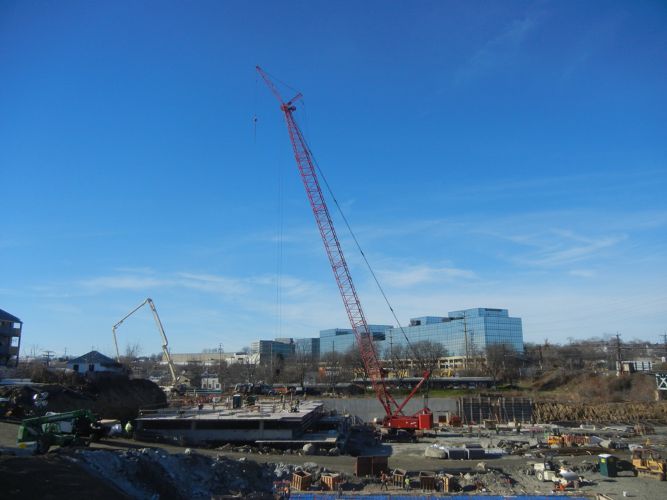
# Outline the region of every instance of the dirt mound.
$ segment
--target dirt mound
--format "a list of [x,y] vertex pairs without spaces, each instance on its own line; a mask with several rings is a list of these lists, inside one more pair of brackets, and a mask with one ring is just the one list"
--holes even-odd
[[559,401],[603,403],[608,402],[654,402],[656,386],[654,377],[643,373],[627,374],[620,377],[608,372],[598,373],[585,371],[557,369],[544,374],[539,378],[533,381],[530,387],[535,392],[534,396],[537,400],[541,397],[540,393],[547,392],[550,399],[557,397]]
[[[47,411],[60,412],[82,409],[89,409],[102,418],[107,418],[125,420],[136,417],[140,408],[154,408],[166,406],[166,394],[154,383],[144,379],[130,379],[126,377],[116,376],[87,381],[80,385],[71,387],[54,384],[0,388],[0,396],[6,397],[10,399],[7,411],[8,416],[20,418],[31,415],[42,414]],[[33,397],[39,393],[44,393],[48,394],[45,408],[35,408]]]
[[613,403],[632,402],[651,402],[655,400],[656,383],[654,376],[638,373],[619,377],[614,374],[604,373],[605,374],[589,373],[575,378],[562,388],[562,395],[568,395],[569,400],[577,402],[595,403],[609,402]]
[[578,372],[564,369],[555,369],[557,370],[549,371],[540,377],[531,384],[531,389],[539,391],[551,391],[562,387],[570,382],[574,378],[580,375]]

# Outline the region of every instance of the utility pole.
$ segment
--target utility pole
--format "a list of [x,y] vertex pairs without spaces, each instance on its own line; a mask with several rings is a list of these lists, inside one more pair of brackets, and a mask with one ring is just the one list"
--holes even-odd
[[44,352],[43,350],[43,355],[46,361],[46,366],[49,367],[50,365],[50,361],[51,357],[55,354],[55,352],[51,350],[45,350]]
[[623,367],[622,361],[621,346],[620,339],[620,335],[617,331],[616,338],[616,347],[617,369],[617,376],[621,375],[624,372]]
[[331,356],[329,372],[330,374],[330,388],[331,394],[335,394],[334,381],[334,371],[336,363],[335,362],[335,342],[336,341],[332,340],[331,347]]
[[222,358],[223,348],[222,343],[219,343],[218,351],[219,355],[219,378],[223,377],[222,376]]
[[390,329],[389,337],[390,353],[390,358],[392,361],[393,364],[393,329],[394,328]]
[[466,313],[467,312],[463,311],[464,331],[465,352],[464,369],[466,370],[468,369],[469,361],[469,346],[467,328],[467,320]]

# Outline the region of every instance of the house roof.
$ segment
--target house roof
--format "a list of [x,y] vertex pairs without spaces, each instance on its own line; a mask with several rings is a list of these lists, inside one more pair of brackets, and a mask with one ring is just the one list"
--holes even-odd
[[105,366],[121,366],[116,361],[94,350],[77,358],[76,358],[69,361],[68,364],[99,364]]
[[0,310],[0,321],[8,321],[22,323],[20,319],[5,311],[1,309]]

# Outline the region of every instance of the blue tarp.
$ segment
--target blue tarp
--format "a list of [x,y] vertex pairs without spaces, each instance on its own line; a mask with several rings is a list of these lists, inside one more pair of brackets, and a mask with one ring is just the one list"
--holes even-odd
[[[424,495],[346,495],[338,496],[334,494],[320,494],[294,493],[290,495],[290,499],[306,500],[329,500],[336,498],[351,500],[440,500],[444,498],[448,500],[469,500],[473,499],[492,500],[543,500],[555,498],[563,498],[563,495],[545,495],[521,496],[462,495],[448,496]],[[586,497],[576,497],[568,496],[567,500],[587,500]]]

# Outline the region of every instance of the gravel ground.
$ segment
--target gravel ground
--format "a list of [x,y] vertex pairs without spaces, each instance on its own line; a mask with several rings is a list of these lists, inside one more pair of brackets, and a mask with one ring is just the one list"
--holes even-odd
[[[501,458],[486,460],[486,471],[477,471],[478,460],[441,460],[424,457],[424,449],[435,441],[442,444],[457,444],[474,441],[475,437],[459,436],[424,438],[421,443],[400,443],[384,444],[368,450],[368,454],[378,454],[389,455],[389,467],[407,469],[415,477],[422,471],[444,472],[461,477],[462,484],[478,483],[491,494],[549,494],[552,489],[550,483],[540,483],[535,478],[524,473],[529,461],[541,461],[534,454],[534,450],[529,451],[527,456],[508,455]],[[592,497],[597,493],[603,493],[617,499],[628,497],[651,499],[667,498],[667,483],[645,478],[626,477],[606,478],[595,472],[583,472],[586,481],[576,493]],[[86,477],[77,477],[72,470],[68,471],[51,453],[48,457],[28,458],[18,457],[14,458],[2,457],[2,473],[8,484],[21,484],[25,479],[24,470],[31,470],[42,478],[41,484],[48,480],[67,483],[80,481],[85,492]],[[242,458],[260,463],[278,463],[302,465],[306,462],[314,462],[319,466],[352,476],[356,459],[348,456],[319,456],[275,455],[252,453],[224,452],[225,457],[235,460]],[[129,450],[145,447],[143,443],[122,439],[113,439],[94,444],[94,448],[113,450]],[[17,426],[0,422],[0,446],[9,451],[15,447]],[[556,457],[575,469],[595,462],[594,455]],[[667,446],[667,428],[660,428],[649,439],[653,445]],[[186,449],[177,446],[160,445],[161,449],[170,454],[182,454]],[[373,482],[361,485],[364,493],[380,492],[380,485]],[[197,449],[196,453],[214,458],[222,453],[216,450]],[[617,456],[627,459],[629,454],[627,450],[617,450]],[[107,485],[110,489],[108,494],[113,496],[113,486]],[[35,497],[48,498],[38,493]],[[462,477],[468,472],[468,480]],[[34,497],[24,494],[23,498]],[[419,490],[413,494],[423,494]],[[107,498],[102,495],[95,495],[101,498]],[[507,481],[507,475],[513,480]],[[57,495],[50,498],[61,498]]]

